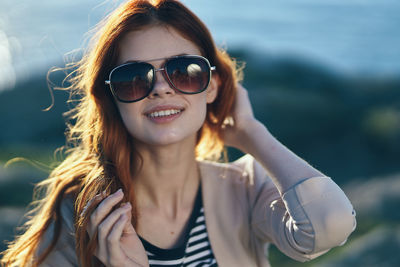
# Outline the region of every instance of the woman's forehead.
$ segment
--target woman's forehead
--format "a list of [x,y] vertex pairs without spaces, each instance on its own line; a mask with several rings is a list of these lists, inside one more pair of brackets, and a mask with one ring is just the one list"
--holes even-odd
[[121,40],[119,44],[118,62],[120,63],[128,61],[148,61],[154,59],[171,57],[182,54],[196,54],[200,55],[200,49],[195,44],[184,37],[173,28],[162,26],[155,26],[136,31],[128,32]]

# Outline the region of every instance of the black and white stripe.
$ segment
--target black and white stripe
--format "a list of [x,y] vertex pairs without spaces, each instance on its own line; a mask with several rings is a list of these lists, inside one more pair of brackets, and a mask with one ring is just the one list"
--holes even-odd
[[184,266],[192,267],[197,266],[217,266],[216,261],[213,254],[208,237],[205,221],[204,212],[204,208],[202,207],[193,227],[190,232],[188,241],[185,252],[185,258],[183,262]]
[[173,267],[179,267],[183,266],[188,267],[213,267],[217,266],[216,260],[213,254],[208,237],[205,221],[204,210],[201,197],[201,190],[199,189],[194,208],[190,219],[189,220],[189,228],[190,230],[186,238],[186,242],[180,247],[172,249],[162,249],[153,245],[141,238],[147,254],[148,256],[150,267],[156,267],[164,266]]

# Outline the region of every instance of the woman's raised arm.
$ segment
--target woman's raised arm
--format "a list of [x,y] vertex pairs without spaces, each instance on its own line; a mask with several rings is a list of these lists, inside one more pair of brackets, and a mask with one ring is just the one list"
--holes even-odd
[[[306,260],[314,258],[335,246],[343,244],[354,229],[356,224],[354,211],[350,202],[342,190],[332,180],[314,168],[273,137],[266,127],[254,117],[247,91],[239,84],[232,122],[225,127],[225,139],[226,145],[232,146],[255,158],[254,168],[255,182],[259,184],[253,205],[252,217],[254,230],[259,237],[268,240],[272,240],[284,253],[298,260]],[[276,199],[271,201],[271,193],[277,190],[279,194],[274,194]],[[274,185],[267,179],[265,173],[270,177]]]

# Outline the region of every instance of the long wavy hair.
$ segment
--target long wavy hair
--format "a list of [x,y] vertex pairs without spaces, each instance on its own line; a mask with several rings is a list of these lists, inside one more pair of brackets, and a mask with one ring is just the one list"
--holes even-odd
[[[208,105],[206,119],[198,134],[196,149],[196,158],[201,159],[219,160],[224,149],[222,125],[231,114],[236,93],[235,85],[241,77],[241,70],[225,51],[217,48],[207,28],[196,15],[176,0],[159,0],[151,1],[139,0],[126,2],[109,15],[98,25],[89,45],[81,60],[73,65],[74,69],[69,76],[71,86],[67,88],[73,94],[79,95],[79,103],[67,114],[72,122],[66,125],[67,147],[65,160],[51,172],[49,178],[38,184],[35,190],[42,192],[41,199],[35,201],[30,218],[24,226],[24,233],[10,243],[1,260],[2,266],[37,266],[44,261],[56,244],[61,232],[61,203],[64,198],[71,196],[74,200],[74,215],[81,214],[88,201],[104,190],[110,194],[120,188],[125,192],[123,201],[129,201],[132,205],[132,223],[135,228],[137,221],[137,213],[135,197],[132,182],[141,165],[141,158],[135,150],[135,145],[123,123],[109,89],[104,82],[112,68],[116,66],[120,40],[129,32],[140,30],[147,27],[163,25],[174,28],[185,38],[193,42],[216,69],[218,80],[218,95],[214,102]],[[89,216],[75,216],[76,253],[82,266],[91,266],[95,260],[96,238],[89,239],[86,230]],[[38,255],[37,251],[43,236],[51,224],[55,224],[51,244]],[[95,207],[94,203],[84,214],[90,214]]]

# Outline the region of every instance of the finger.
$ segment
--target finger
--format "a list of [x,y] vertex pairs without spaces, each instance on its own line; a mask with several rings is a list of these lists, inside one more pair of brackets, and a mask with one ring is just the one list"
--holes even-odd
[[80,214],[81,217],[86,215],[86,213],[92,206],[96,205],[102,200],[106,197],[105,191],[101,192],[103,193],[98,194],[87,202],[82,211]]
[[250,118],[254,117],[254,114],[252,109],[250,100],[248,92],[239,82],[236,86],[237,90],[237,93],[234,110],[235,120],[238,116],[246,118]]
[[115,210],[110,214],[99,224],[98,231],[98,241],[99,249],[100,251],[104,251],[107,249],[108,245],[107,245],[110,232],[113,226],[120,217],[122,215],[128,213],[130,213],[131,209],[131,205],[129,203]]
[[90,216],[89,231],[90,231],[89,235],[93,234],[98,225],[104,220],[104,218],[108,215],[115,205],[121,201],[123,197],[123,193],[121,189],[119,189],[119,190],[105,198],[106,199],[102,200],[98,206]]
[[133,234],[137,235],[137,234],[133,226],[131,221],[132,217],[132,213],[130,208],[130,211],[125,213],[128,217],[128,218],[125,225],[124,226],[123,233],[128,234]]
[[117,209],[112,212],[99,224],[98,229],[98,237],[99,243],[102,242],[107,239],[108,235],[116,221],[120,218],[120,216],[129,212],[130,214],[131,207],[132,206],[128,203],[123,206]]
[[[99,194],[95,196],[95,197],[88,201],[80,215],[82,217],[86,217],[88,213],[89,214],[92,214],[94,210],[95,210],[100,202],[106,197],[105,192],[103,192]],[[91,224],[90,217],[87,219],[89,219],[86,230],[89,235],[90,238],[92,238],[95,233],[95,227],[97,227]]]
[[108,255],[107,243],[107,239],[110,232],[113,226],[122,214],[130,213],[131,208],[130,204],[122,203],[126,205],[117,209],[110,213],[99,225],[97,229],[97,242],[98,244],[97,249],[98,249],[97,253],[99,256]]
[[121,201],[123,197],[123,193],[121,189],[119,189],[119,190],[112,194],[107,197],[102,201],[100,203],[93,213],[91,215],[91,222],[92,222],[97,225],[99,223],[103,220],[112,209],[115,205]]
[[113,264],[117,265],[120,263],[125,262],[126,255],[125,255],[120,246],[120,241],[123,231],[125,225],[128,221],[128,216],[124,212],[118,219],[112,227],[110,233],[107,238],[107,246],[110,257],[110,263]]

